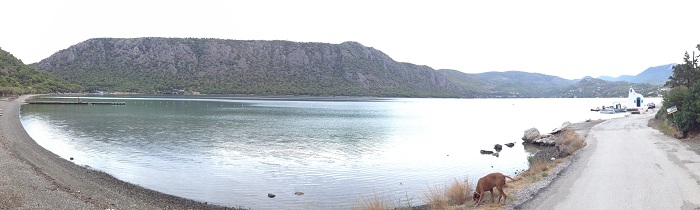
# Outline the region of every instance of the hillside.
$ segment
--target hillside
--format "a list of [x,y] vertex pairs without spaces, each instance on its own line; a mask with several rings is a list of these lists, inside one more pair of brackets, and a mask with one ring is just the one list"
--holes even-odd
[[[315,43],[303,43],[284,41],[253,41],[181,38],[137,38],[129,39],[101,38],[84,41],[59,52],[31,66],[84,86],[86,91],[94,91],[156,93],[184,93],[282,95],[347,96],[416,97],[484,97],[489,98],[512,97],[625,97],[630,86],[647,95],[656,95],[655,85],[605,81],[597,79],[570,80],[544,74],[515,71],[470,74],[454,70],[435,70],[429,67],[395,61],[381,51],[353,42],[337,44]],[[643,81],[666,80],[663,74],[666,65],[648,69],[635,77]]]
[[552,94],[561,89],[576,82],[575,80],[567,80],[559,77],[535,73],[530,73],[517,71],[497,72],[489,72],[473,74],[468,74],[454,70],[444,70],[438,71],[446,76],[449,80],[477,97],[552,97]]
[[182,38],[136,38],[130,39],[100,38],[85,41],[58,52],[48,58],[32,65],[40,70],[49,72],[67,80],[85,86],[87,90],[122,91],[153,93],[163,93],[175,90],[186,90],[190,92],[233,94],[289,95],[368,96],[415,97],[463,97],[461,89],[429,67],[397,62],[378,50],[353,42],[338,44],[312,43],[301,43],[286,41],[253,41]]
[[70,84],[58,79],[47,73],[38,71],[32,67],[25,64],[10,53],[0,48],[0,95],[15,95],[27,93],[45,93],[68,92],[77,92],[82,88],[74,84]]
[[608,81],[623,81],[635,83],[647,83],[657,85],[663,85],[673,73],[672,67],[677,64],[667,64],[665,65],[657,66],[648,68],[639,74],[634,76],[628,75],[624,75],[617,77],[603,76],[597,78]]
[[658,86],[646,83],[634,83],[619,81],[612,82],[593,78],[585,78],[552,94],[557,97],[564,97],[569,98],[573,97],[586,98],[600,98],[623,97],[627,97],[629,88],[634,88],[636,92],[644,95],[645,96],[652,96],[656,97],[659,93]]

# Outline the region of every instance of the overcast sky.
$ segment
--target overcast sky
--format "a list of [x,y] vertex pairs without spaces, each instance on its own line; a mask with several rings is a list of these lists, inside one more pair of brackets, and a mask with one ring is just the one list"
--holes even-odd
[[3,19],[0,32],[0,47],[27,63],[37,62],[60,50],[91,38],[178,37],[213,38],[244,40],[285,40],[303,42],[341,43],[347,41],[355,41],[382,51],[397,61],[429,66],[435,69],[453,69],[471,73],[515,70],[540,73],[572,79],[588,76],[602,76],[635,75],[649,67],[682,62],[683,53],[694,49],[700,42],[700,29],[697,21],[700,16],[700,1],[576,1],[468,1],[366,1],[362,0],[342,1],[257,0],[253,1],[171,1],[121,0],[117,1],[29,0],[0,2],[0,15]]

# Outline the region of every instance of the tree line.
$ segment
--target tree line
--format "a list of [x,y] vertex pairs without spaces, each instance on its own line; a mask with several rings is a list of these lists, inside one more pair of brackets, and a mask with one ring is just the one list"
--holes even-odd
[[[669,77],[666,86],[671,88],[663,97],[663,104],[662,109],[658,111],[656,118],[667,121],[674,125],[681,135],[679,136],[686,136],[688,132],[700,131],[700,68],[697,61],[700,59],[700,53],[692,52],[692,55],[685,51],[684,58],[684,62],[673,67],[673,75]],[[666,110],[674,105],[677,108],[675,113],[669,114]],[[695,47],[700,51],[700,43]]]

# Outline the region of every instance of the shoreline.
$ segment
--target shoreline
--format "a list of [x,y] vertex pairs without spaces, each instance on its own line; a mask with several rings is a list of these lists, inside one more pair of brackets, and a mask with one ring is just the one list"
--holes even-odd
[[25,100],[34,95],[25,95],[9,101],[0,101],[0,108],[3,114],[0,118],[0,165],[3,169],[0,173],[0,209],[238,209],[234,208],[215,205],[162,193],[133,184],[119,180],[106,173],[77,165],[47,150],[36,143],[25,131],[19,118],[20,109]]
[[[224,207],[166,194],[142,187],[117,179],[106,173],[77,165],[56,155],[37,144],[26,132],[19,119],[19,112],[25,100],[36,95],[24,95],[14,99],[0,101],[0,109],[4,110],[4,115],[0,117],[0,167],[6,168],[6,165],[16,165],[24,170],[8,172],[0,172],[0,209],[98,209],[244,209],[240,207]],[[515,200],[500,208],[509,209],[516,208],[536,196],[542,188],[546,188],[564,170],[573,162],[577,161],[577,153],[549,172],[548,176],[511,194]],[[585,139],[591,128],[606,120],[595,120],[588,122],[578,122],[570,125],[580,137]],[[8,154],[11,158],[3,156]]]

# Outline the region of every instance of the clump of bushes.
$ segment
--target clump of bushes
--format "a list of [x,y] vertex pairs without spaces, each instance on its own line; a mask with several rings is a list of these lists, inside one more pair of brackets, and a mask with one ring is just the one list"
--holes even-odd
[[[662,106],[657,113],[656,118],[663,121],[663,119],[673,124],[673,126],[669,126],[669,130],[672,130],[674,126],[678,131],[672,134],[678,138],[684,138],[688,133],[700,130],[700,54],[697,55],[693,52],[692,58],[686,50],[684,57],[684,62],[673,66],[673,74],[664,85],[672,89],[664,94]],[[672,106],[676,107],[677,112],[670,114],[665,111]],[[700,43],[695,47],[700,51]]]

